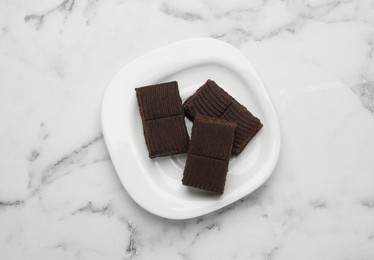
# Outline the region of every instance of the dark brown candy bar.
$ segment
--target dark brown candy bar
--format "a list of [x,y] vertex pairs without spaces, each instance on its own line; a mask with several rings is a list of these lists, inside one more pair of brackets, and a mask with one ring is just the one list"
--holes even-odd
[[205,116],[200,114],[196,114],[194,119],[190,144],[189,146],[186,164],[183,175],[182,183],[185,185],[200,189],[223,194],[228,168],[234,137],[234,133],[236,126],[236,122],[222,119]]
[[231,153],[233,155],[239,155],[248,143],[257,133],[263,126],[259,119],[251,114],[247,109],[220,87],[212,80],[208,80],[205,84],[198,89],[194,94],[185,101],[183,105],[186,117],[193,121],[196,114],[199,113],[207,116],[221,118],[229,120],[233,120],[237,122],[237,127],[235,133],[233,147]]
[[143,126],[143,130],[146,144],[149,153],[149,157],[152,158],[187,152],[188,148],[189,139],[185,123],[182,102],[179,93],[177,81],[135,88]]

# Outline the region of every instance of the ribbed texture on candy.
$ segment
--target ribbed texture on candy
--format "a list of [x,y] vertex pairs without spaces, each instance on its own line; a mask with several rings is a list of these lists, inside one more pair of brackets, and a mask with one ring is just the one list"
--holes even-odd
[[235,131],[234,144],[233,143],[232,155],[239,155],[248,143],[257,133],[263,126],[259,119],[255,117],[243,106],[237,103],[233,103],[224,113],[221,117],[227,120],[232,120],[237,123],[237,127]]
[[152,158],[176,154],[185,153],[187,152],[189,143],[188,133],[187,132],[183,115],[179,115],[177,116],[169,117],[152,120],[148,120],[144,122],[144,133],[145,139],[149,152],[149,157]]
[[196,188],[217,193],[223,194],[228,168],[229,162],[226,160],[219,160],[211,158],[189,154],[188,154],[182,182],[185,185]]
[[141,87],[135,89],[137,94],[138,102],[142,104],[143,110],[143,116],[145,120],[149,120],[183,114],[182,102],[179,94],[178,85],[176,81],[172,81],[174,82],[170,82],[147,86]]
[[191,139],[189,147],[189,152],[195,155],[204,156],[217,159],[224,160],[229,160],[230,158],[233,143],[234,133],[236,126],[236,122],[215,118],[204,116],[200,114],[197,114],[194,120]]
[[212,117],[220,117],[227,108],[233,101],[231,97],[213,81],[209,80],[201,87],[189,98],[184,102],[183,106],[187,117],[192,120],[195,116],[197,112],[198,113]]

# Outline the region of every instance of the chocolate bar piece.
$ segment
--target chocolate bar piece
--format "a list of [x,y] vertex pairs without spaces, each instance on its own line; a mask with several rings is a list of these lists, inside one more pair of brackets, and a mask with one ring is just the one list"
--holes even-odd
[[247,109],[220,87],[212,80],[207,80],[207,82],[202,86],[190,97],[185,101],[183,105],[186,117],[193,121],[196,114],[199,113],[207,116],[221,118],[236,121],[237,123],[237,127],[235,133],[233,147],[231,153],[233,155],[239,155],[248,143],[257,133],[263,126],[260,120],[249,112]]
[[186,164],[183,175],[182,183],[185,185],[204,190],[223,194],[231,153],[234,138],[234,134],[237,122],[196,114],[194,119],[190,144],[189,146]]
[[135,89],[142,121],[144,135],[147,148],[149,153],[149,157],[152,158],[176,154],[187,152],[188,149],[189,139],[185,123],[182,102],[179,94],[178,85],[176,81],[141,87]]

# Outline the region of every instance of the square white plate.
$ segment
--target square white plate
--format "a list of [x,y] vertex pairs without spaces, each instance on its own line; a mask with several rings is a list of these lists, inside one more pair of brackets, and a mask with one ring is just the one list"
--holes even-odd
[[[268,179],[274,168],[278,159],[280,148],[280,129],[277,116],[265,86],[254,68],[242,53],[232,46],[224,42],[208,38],[195,38],[175,43],[151,52],[135,60],[124,67],[117,73],[108,86],[102,102],[102,109],[101,113],[103,133],[109,153],[121,182],[131,197],[143,208],[157,215],[172,219],[185,219],[199,216],[221,208],[247,195],[256,189]],[[153,159],[149,159],[143,135],[142,125],[134,88],[136,87],[177,80],[183,101],[208,79],[212,79],[256,116],[260,118],[264,126],[261,130],[252,140],[240,155],[231,159],[224,194],[217,195],[183,186],[181,182],[186,155],[179,155]],[[186,119],[187,126],[190,132],[192,124]]]

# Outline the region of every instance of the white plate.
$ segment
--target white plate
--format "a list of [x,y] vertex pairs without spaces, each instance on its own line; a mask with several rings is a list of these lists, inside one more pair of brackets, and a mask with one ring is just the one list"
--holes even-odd
[[[242,53],[232,46],[222,41],[206,38],[196,38],[178,42],[151,52],[133,61],[121,69],[110,82],[103,99],[101,112],[103,132],[107,147],[117,173],[123,185],[131,197],[143,208],[157,215],[172,219],[185,219],[199,216],[221,208],[249,194],[265,182],[271,174],[276,164],[280,149],[280,129],[277,116],[266,89],[257,72]],[[230,160],[224,195],[215,195],[183,186],[181,182],[186,155],[182,155],[153,159],[149,159],[143,135],[143,131],[134,88],[146,85],[176,80],[179,84],[179,89],[183,101],[208,79],[213,80],[246,107],[263,122],[264,126],[239,156]],[[190,132],[191,123],[186,119],[187,126]]]

